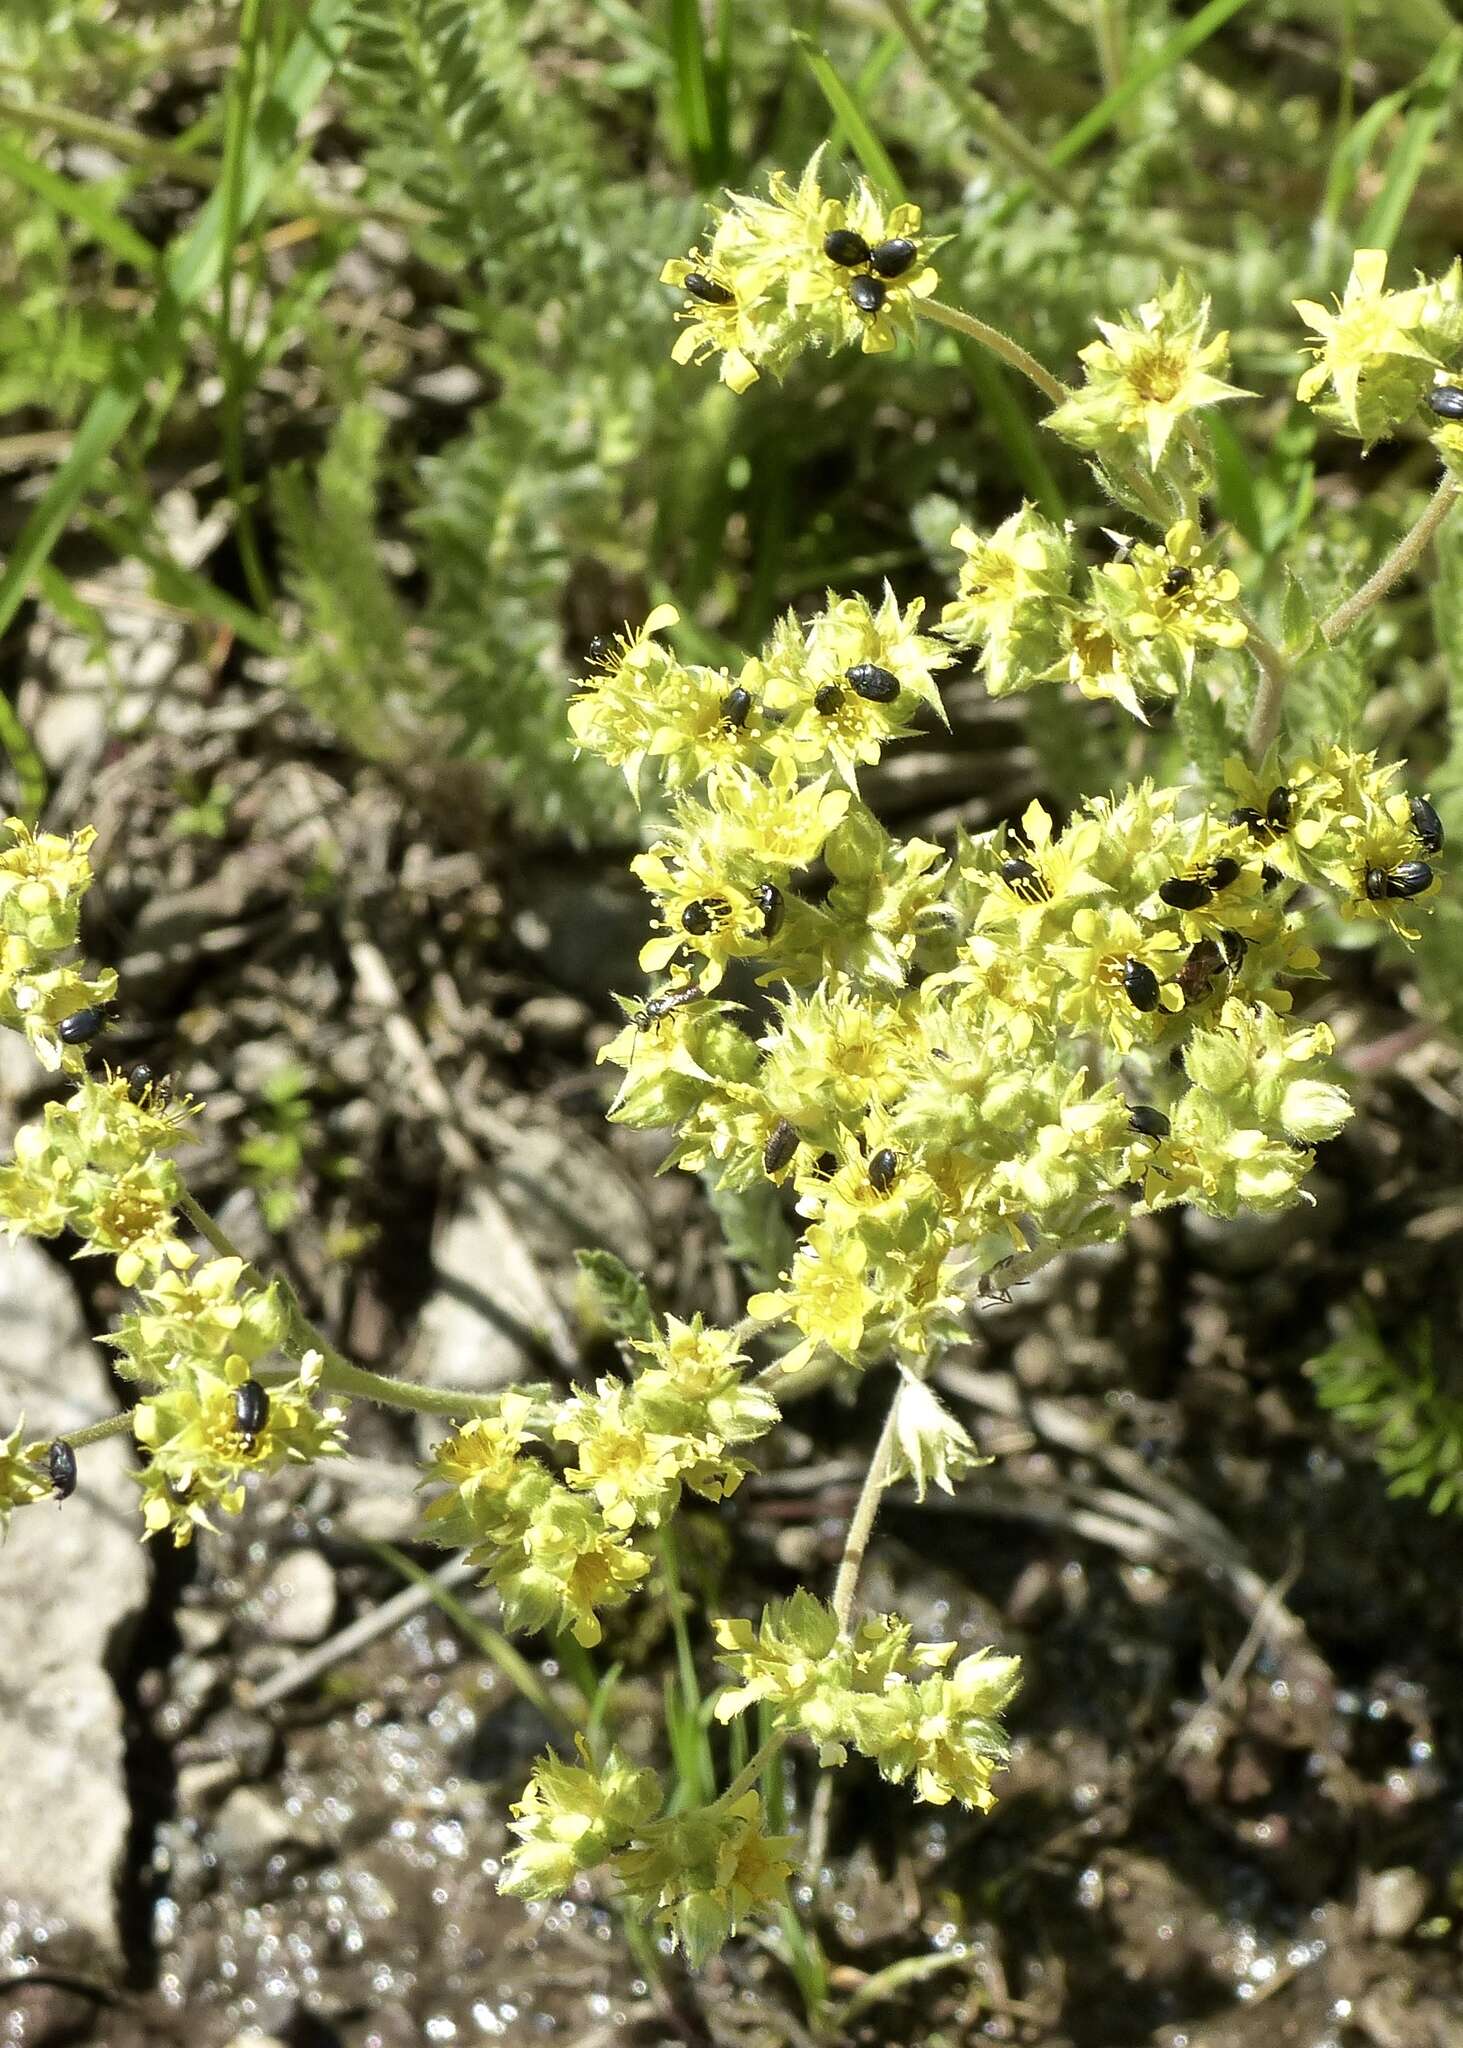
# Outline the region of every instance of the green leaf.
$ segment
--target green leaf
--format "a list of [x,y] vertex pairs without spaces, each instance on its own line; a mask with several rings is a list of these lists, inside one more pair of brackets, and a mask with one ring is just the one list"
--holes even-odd
[[1024,490],[1050,519],[1060,525],[1066,518],[1065,500],[1023,406],[1004,367],[977,344],[964,337],[956,337],[965,370],[995,424]]
[[1181,690],[1175,706],[1175,722],[1187,759],[1199,773],[1202,783],[1210,792],[1219,793],[1224,787],[1223,772],[1225,760],[1241,749],[1238,736],[1230,731],[1221,697],[1212,694],[1206,682],[1194,676]]
[[1217,497],[1221,511],[1253,549],[1262,554],[1265,550],[1264,525],[1256,494],[1255,482],[1243,444],[1222,415],[1211,409],[1204,420],[1214,459]]
[[1211,0],[1154,51],[1134,65],[1118,85],[1093,107],[1047,153],[1049,163],[1058,168],[1080,155],[1156,82],[1182,62],[1248,4],[1248,0]]
[[1284,586],[1281,605],[1281,649],[1290,659],[1296,659],[1308,651],[1315,641],[1318,629],[1315,613],[1303,583],[1287,568],[1284,573]]
[[[690,162],[700,186],[712,186],[724,177],[728,168],[726,82],[719,59],[708,52],[700,0],[670,0],[669,39],[674,76],[677,116]],[[722,33],[723,46],[730,30],[723,16]]]
[[577,1250],[575,1255],[581,1278],[601,1319],[617,1337],[646,1340],[654,1334],[655,1322],[648,1292],[643,1280],[612,1252],[601,1248]]

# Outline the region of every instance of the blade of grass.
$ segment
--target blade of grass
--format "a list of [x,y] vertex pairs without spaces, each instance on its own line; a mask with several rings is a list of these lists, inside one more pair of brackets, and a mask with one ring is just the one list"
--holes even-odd
[[1358,246],[1390,249],[1401,226],[1434,139],[1447,114],[1463,55],[1463,36],[1454,34],[1441,43],[1417,81],[1400,141],[1390,153],[1383,183],[1358,232]]
[[887,152],[876,134],[860,101],[839,76],[824,52],[805,35],[797,33],[794,38],[836,121],[846,134],[861,165],[873,184],[891,201],[900,202],[906,197],[902,180]]
[[[177,350],[183,314],[217,281],[222,255],[222,204],[216,192],[164,259],[166,287],[134,346],[120,356],[81,422],[70,451],[14,543],[0,580],[0,634],[9,627],[39,565],[47,559],[79,502],[143,402],[149,379],[166,373]],[[291,44],[247,143],[240,212],[241,223],[250,220],[293,153],[299,122],[328,81],[343,42],[342,20],[348,0],[315,0],[304,24]]]
[[[859,69],[854,88],[855,96],[860,103],[867,104],[905,47],[904,39],[895,29],[886,33]],[[840,155],[849,140],[841,122],[836,122],[829,136],[829,150],[832,155]],[[923,22],[934,14],[941,0],[917,0],[915,10],[916,18]]]
[[221,422],[225,476],[235,515],[234,536],[250,597],[260,614],[269,612],[273,598],[264,571],[244,477],[243,421],[248,382],[245,354],[238,340],[237,280],[246,148],[250,135],[263,26],[263,0],[244,0],[240,21],[239,59],[230,83],[226,108],[222,174],[223,213],[221,239],[218,345],[223,384]]
[[676,1652],[677,1674],[674,1681],[667,1675],[667,1723],[684,1803],[694,1806],[711,1802],[715,1789],[714,1766],[702,1711],[703,1702],[687,1625],[674,1539],[669,1529],[661,1530],[659,1552]]
[[713,183],[717,174],[713,103],[714,91],[699,0],[669,0],[669,42],[674,74],[677,113],[691,168],[699,186]]
[[47,783],[45,769],[29,733],[9,699],[0,694],[0,745],[9,760],[18,782],[17,811],[27,821],[34,822],[45,800]]
[[465,1605],[450,1589],[392,1544],[371,1541],[365,1546],[404,1578],[428,1590],[435,1605],[467,1639],[497,1666],[504,1676],[541,1715],[571,1741],[579,1731],[580,1723],[549,1691],[535,1670],[505,1637]]
[[1372,104],[1341,136],[1333,153],[1322,201],[1321,218],[1330,227],[1339,221],[1360,174],[1382,129],[1390,119],[1406,105],[1413,88],[1408,86],[1386,95]]
[[121,260],[148,276],[157,269],[158,251],[130,226],[102,197],[97,188],[82,184],[33,160],[0,137],[0,171],[22,185],[57,213],[74,221]]
[[1182,62],[1248,4],[1250,0],[1211,0],[1169,37],[1158,49],[1136,63],[1115,89],[1108,93],[1046,152],[1046,164],[1056,170],[1077,158],[1159,79]]
[[885,6],[903,39],[938,91],[947,99],[957,116],[981,139],[992,153],[1001,157],[1056,202],[1071,205],[1073,196],[1068,185],[1057,177],[1050,163],[982,92],[950,75],[925,27],[906,0],[885,0]]
[[135,558],[148,569],[154,593],[160,600],[194,616],[222,626],[258,651],[267,655],[284,654],[288,644],[270,620],[236,600],[198,572],[189,570],[160,552],[141,531],[128,524],[96,515],[84,515],[87,529],[105,540],[118,559]]

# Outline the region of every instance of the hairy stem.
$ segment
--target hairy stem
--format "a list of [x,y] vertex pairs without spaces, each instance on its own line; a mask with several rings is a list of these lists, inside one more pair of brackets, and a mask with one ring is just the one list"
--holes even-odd
[[932,299],[914,302],[919,314],[975,341],[1027,377],[1054,406],[1064,403],[1071,394],[1035,357],[1002,332],[963,310]]
[[771,1760],[782,1748],[788,1738],[788,1730],[780,1729],[774,1731],[760,1746],[727,1788],[713,1803],[714,1807],[729,1806],[754,1786]]
[[[896,1388],[849,1524],[831,1602],[841,1635],[848,1637],[860,1571],[888,1479],[889,1454],[893,1439],[899,1389]],[[810,1810],[808,1833],[807,1868],[815,1877],[826,1856],[833,1787],[832,1775],[825,1771],[819,1778]]]
[[1247,612],[1242,609],[1241,614],[1248,632],[1246,645],[1262,673],[1250,721],[1247,748],[1251,760],[1257,763],[1262,760],[1277,736],[1280,725],[1283,695],[1289,678],[1289,666],[1280,651],[1270,642]]
[[889,1455],[893,1441],[899,1389],[896,1388],[849,1524],[831,1603],[842,1634],[847,1636],[861,1569],[885,1487],[888,1483]]
[[1321,624],[1320,631],[1327,642],[1332,643],[1344,636],[1414,565],[1430,544],[1438,528],[1460,496],[1460,486],[1450,475],[1443,480],[1420,516],[1377,570],[1351,597],[1343,601]]
[[76,1430],[63,1432],[61,1439],[75,1449],[79,1449],[114,1436],[130,1432],[132,1424],[132,1415],[130,1411],[122,1411]]
[[[1420,516],[1372,576],[1320,623],[1319,632],[1329,645],[1344,636],[1419,560],[1460,495],[1460,485],[1446,476]],[[1261,682],[1252,713],[1247,749],[1253,762],[1261,760],[1279,733],[1283,696],[1289,677],[1288,663],[1247,614],[1242,612],[1249,634],[1247,644],[1261,670]]]
[[[429,1387],[381,1375],[359,1366],[340,1353],[307,1317],[287,1279],[277,1281],[284,1299],[288,1322],[283,1348],[296,1360],[309,1350],[317,1351],[325,1362],[320,1384],[327,1390],[401,1409],[452,1417],[496,1413],[499,1397],[462,1389]],[[185,1188],[177,1201],[181,1211],[221,1257],[241,1259],[246,1284],[263,1290],[269,1282],[242,1254],[227,1235]]]

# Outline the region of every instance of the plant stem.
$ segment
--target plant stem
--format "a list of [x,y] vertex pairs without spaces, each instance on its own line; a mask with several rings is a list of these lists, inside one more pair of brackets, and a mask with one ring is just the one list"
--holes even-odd
[[1039,361],[1017,343],[993,327],[962,310],[933,299],[914,302],[920,314],[977,342],[1019,371],[1040,389],[1054,407],[1064,403],[1071,394]]
[[1055,172],[1046,159],[987,97],[949,74],[930,36],[905,0],[885,0],[885,7],[908,46],[957,113],[993,152],[1002,156],[1057,203],[1070,206],[1073,202],[1070,184]]
[[774,1731],[760,1746],[727,1788],[713,1803],[713,1808],[732,1804],[756,1784],[766,1766],[781,1749],[787,1740],[788,1730],[780,1729]]
[[[888,1478],[889,1451],[892,1443],[899,1390],[897,1386],[874,1450],[848,1528],[831,1604],[842,1636],[848,1637],[859,1575]],[[826,1855],[832,1800],[833,1782],[831,1774],[824,1772],[818,1780],[809,1815],[807,1866],[814,1882]]]
[[[317,1351],[325,1362],[320,1384],[327,1390],[411,1411],[454,1417],[496,1413],[500,1397],[462,1389],[429,1387],[381,1375],[357,1365],[338,1351],[307,1317],[290,1283],[282,1278],[278,1282],[289,1320],[283,1348],[297,1360],[307,1350]],[[262,1290],[269,1284],[257,1268],[244,1258],[232,1241],[185,1188],[177,1199],[180,1210],[221,1257],[240,1259],[246,1284]]]
[[1349,598],[1344,601],[1321,624],[1320,630],[1327,643],[1333,643],[1351,630],[1365,613],[1383,597],[1412,567],[1426,550],[1438,528],[1460,496],[1460,485],[1450,476],[1446,476],[1417,520],[1374,574]]
[[1246,644],[1262,673],[1250,721],[1247,748],[1251,760],[1257,763],[1264,758],[1279,732],[1283,696],[1289,677],[1289,667],[1283,655],[1263,633],[1248,613],[1241,608],[1241,615],[1249,633]]
[[871,1459],[849,1524],[831,1603],[841,1634],[847,1637],[860,1572],[884,1490],[888,1482],[889,1453],[893,1440],[899,1390],[897,1386]]
[[130,1411],[122,1411],[76,1430],[62,1432],[62,1439],[74,1449],[79,1449],[114,1436],[130,1432],[132,1424],[132,1415]]

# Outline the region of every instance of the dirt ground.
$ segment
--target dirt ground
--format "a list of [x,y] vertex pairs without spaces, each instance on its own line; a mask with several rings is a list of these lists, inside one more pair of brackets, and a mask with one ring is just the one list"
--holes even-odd
[[[1382,970],[1353,955],[1343,1005],[1362,1115],[1321,1157],[1314,1205],[1262,1224],[1140,1220],[1123,1247],[1073,1258],[973,1314],[970,1351],[950,1361],[943,1386],[996,1459],[952,1501],[890,1501],[864,1586],[933,1632],[1020,1650],[1028,1679],[1011,1717],[1016,1752],[992,1818],[912,1806],[856,1764],[838,1777],[829,1861],[803,1888],[860,2045],[1013,2041],[1043,2048],[1458,2048],[1463,2042],[1463,1581],[1456,1524],[1389,1498],[1367,1451],[1321,1414],[1301,1369],[1359,1289],[1384,1327],[1459,1327],[1458,1079],[1455,1056],[1410,1027]],[[654,1177],[657,1146],[602,1123],[608,1082],[592,1063],[640,914],[612,859],[536,862],[474,835],[474,818],[347,761],[263,678],[223,687],[180,639],[145,737],[117,742],[56,644],[35,646],[72,762],[97,757],[70,797],[102,826],[92,951],[120,966],[128,1003],[110,1057],[147,1056],[209,1105],[191,1179],[252,1251],[279,1261],[342,1343],[367,1365],[399,1370],[434,1289],[432,1251],[474,1177],[494,1196],[482,1271],[523,1258],[572,1317],[572,1246],[596,1232],[643,1262],[664,1307],[729,1312],[737,1283],[694,1183]],[[295,2048],[416,2048],[417,2043],[804,2043],[797,1989],[768,1945],[742,1939],[698,1978],[645,1982],[606,1903],[587,1888],[548,1910],[496,1897],[507,1808],[546,1732],[492,1663],[433,1605],[261,1707],[255,1693],[403,1587],[376,1541],[410,1542],[412,1423],[372,1412],[358,1420],[350,1466],[271,1484],[217,1540],[153,1556],[154,1593],[122,1667],[132,1837],[124,1883],[125,1984],[101,1982],[54,1927],[36,1978],[0,1985],[0,2040],[10,2048],[278,2041]],[[829,1578],[876,1417],[825,1394],[794,1410],[741,1495],[690,1527],[694,1568],[724,1612]],[[298,1212],[268,1229],[257,1196],[239,1194],[233,1148],[260,1125],[263,1077],[294,1060],[313,1075]],[[626,1666],[630,1745],[652,1742],[669,1647],[641,1602],[606,1645]],[[221,838],[169,830],[182,762],[200,785],[226,772],[235,792]],[[860,2012],[858,1987],[895,1958],[916,1959],[902,1989]],[[509,1322],[505,1371],[558,1372]],[[117,1306],[109,1283],[74,1265],[98,1330]],[[11,1918],[0,1955],[35,1954],[35,1929]],[[797,1759],[794,1812],[805,1818],[816,1772]]]

